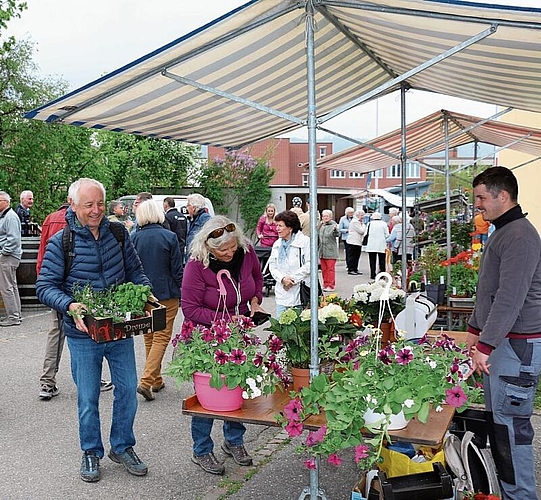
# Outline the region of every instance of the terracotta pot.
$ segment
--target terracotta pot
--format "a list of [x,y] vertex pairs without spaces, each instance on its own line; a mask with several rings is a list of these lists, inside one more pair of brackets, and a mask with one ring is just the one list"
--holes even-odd
[[304,387],[308,387],[310,383],[310,368],[297,368],[291,367],[290,369],[293,380],[293,391],[299,391]]
[[381,329],[382,333],[381,345],[385,346],[389,342],[396,342],[394,322],[382,322],[379,328]]
[[242,393],[243,391],[241,387],[237,387],[234,389],[228,389],[225,385],[219,390],[209,386],[211,375],[208,373],[196,372],[193,376],[193,380],[196,394],[200,404],[205,409],[213,411],[234,411],[240,409],[243,403]]

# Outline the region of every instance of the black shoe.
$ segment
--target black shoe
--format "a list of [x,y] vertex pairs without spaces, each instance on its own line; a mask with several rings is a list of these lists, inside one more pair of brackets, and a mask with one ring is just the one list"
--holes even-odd
[[165,388],[165,383],[161,382],[163,383],[157,386],[153,386],[152,388],[152,392],[157,393],[161,391],[161,390]]
[[249,456],[244,446],[242,445],[232,445],[225,441],[221,445],[222,450],[228,455],[232,457],[237,464],[243,466],[251,466],[253,462],[251,456]]
[[142,386],[138,386],[137,388],[137,392],[145,398],[145,400],[149,401],[153,401],[155,398],[150,389],[146,388]]
[[354,275],[358,274],[357,272],[353,271],[348,271],[349,276],[350,275]]
[[100,480],[100,469],[99,458],[94,452],[90,451],[86,451],[83,455],[81,464],[80,469],[80,476],[83,481],[88,482],[96,482]]
[[56,396],[60,393],[56,385],[52,387],[46,385],[42,385],[40,389],[39,396],[40,400],[47,401]]
[[125,453],[117,454],[111,449],[108,455],[111,460],[115,462],[123,465],[130,474],[138,476],[143,476],[147,474],[148,468],[145,463],[141,461],[135,452],[132,447],[126,449]]
[[105,392],[110,391],[113,387],[113,385],[111,381],[107,381],[102,379],[100,383],[100,390],[101,392]]
[[192,462],[198,465],[206,472],[217,475],[223,475],[225,471],[224,465],[218,461],[213,452],[204,455],[198,456],[193,454],[191,458]]

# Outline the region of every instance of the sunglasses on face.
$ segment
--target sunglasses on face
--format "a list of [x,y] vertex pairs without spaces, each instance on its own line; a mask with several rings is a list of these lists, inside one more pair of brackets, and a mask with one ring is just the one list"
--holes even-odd
[[213,239],[221,237],[224,233],[226,231],[230,233],[236,230],[236,227],[234,223],[230,223],[224,227],[215,229],[208,235],[207,240],[209,239]]

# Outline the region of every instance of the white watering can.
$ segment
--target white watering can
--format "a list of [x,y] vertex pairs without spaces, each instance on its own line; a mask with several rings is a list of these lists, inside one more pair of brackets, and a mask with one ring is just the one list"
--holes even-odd
[[397,329],[403,331],[406,341],[423,337],[434,323],[437,317],[437,306],[433,303],[424,295],[419,292],[409,294],[406,300],[406,304],[405,309],[398,314],[395,319],[395,325]]

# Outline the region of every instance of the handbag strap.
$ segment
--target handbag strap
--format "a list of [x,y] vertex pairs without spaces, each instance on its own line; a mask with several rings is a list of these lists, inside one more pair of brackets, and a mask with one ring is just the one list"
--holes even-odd
[[228,278],[232,285],[236,293],[235,315],[240,315],[239,308],[241,299],[240,284],[237,286],[230,273],[227,269],[223,269],[217,272],[217,277],[219,298],[217,306],[214,317],[214,321],[216,321],[220,313],[222,313],[223,317],[227,317],[231,320],[231,314],[230,314],[226,304],[227,292],[223,279],[223,277]]

